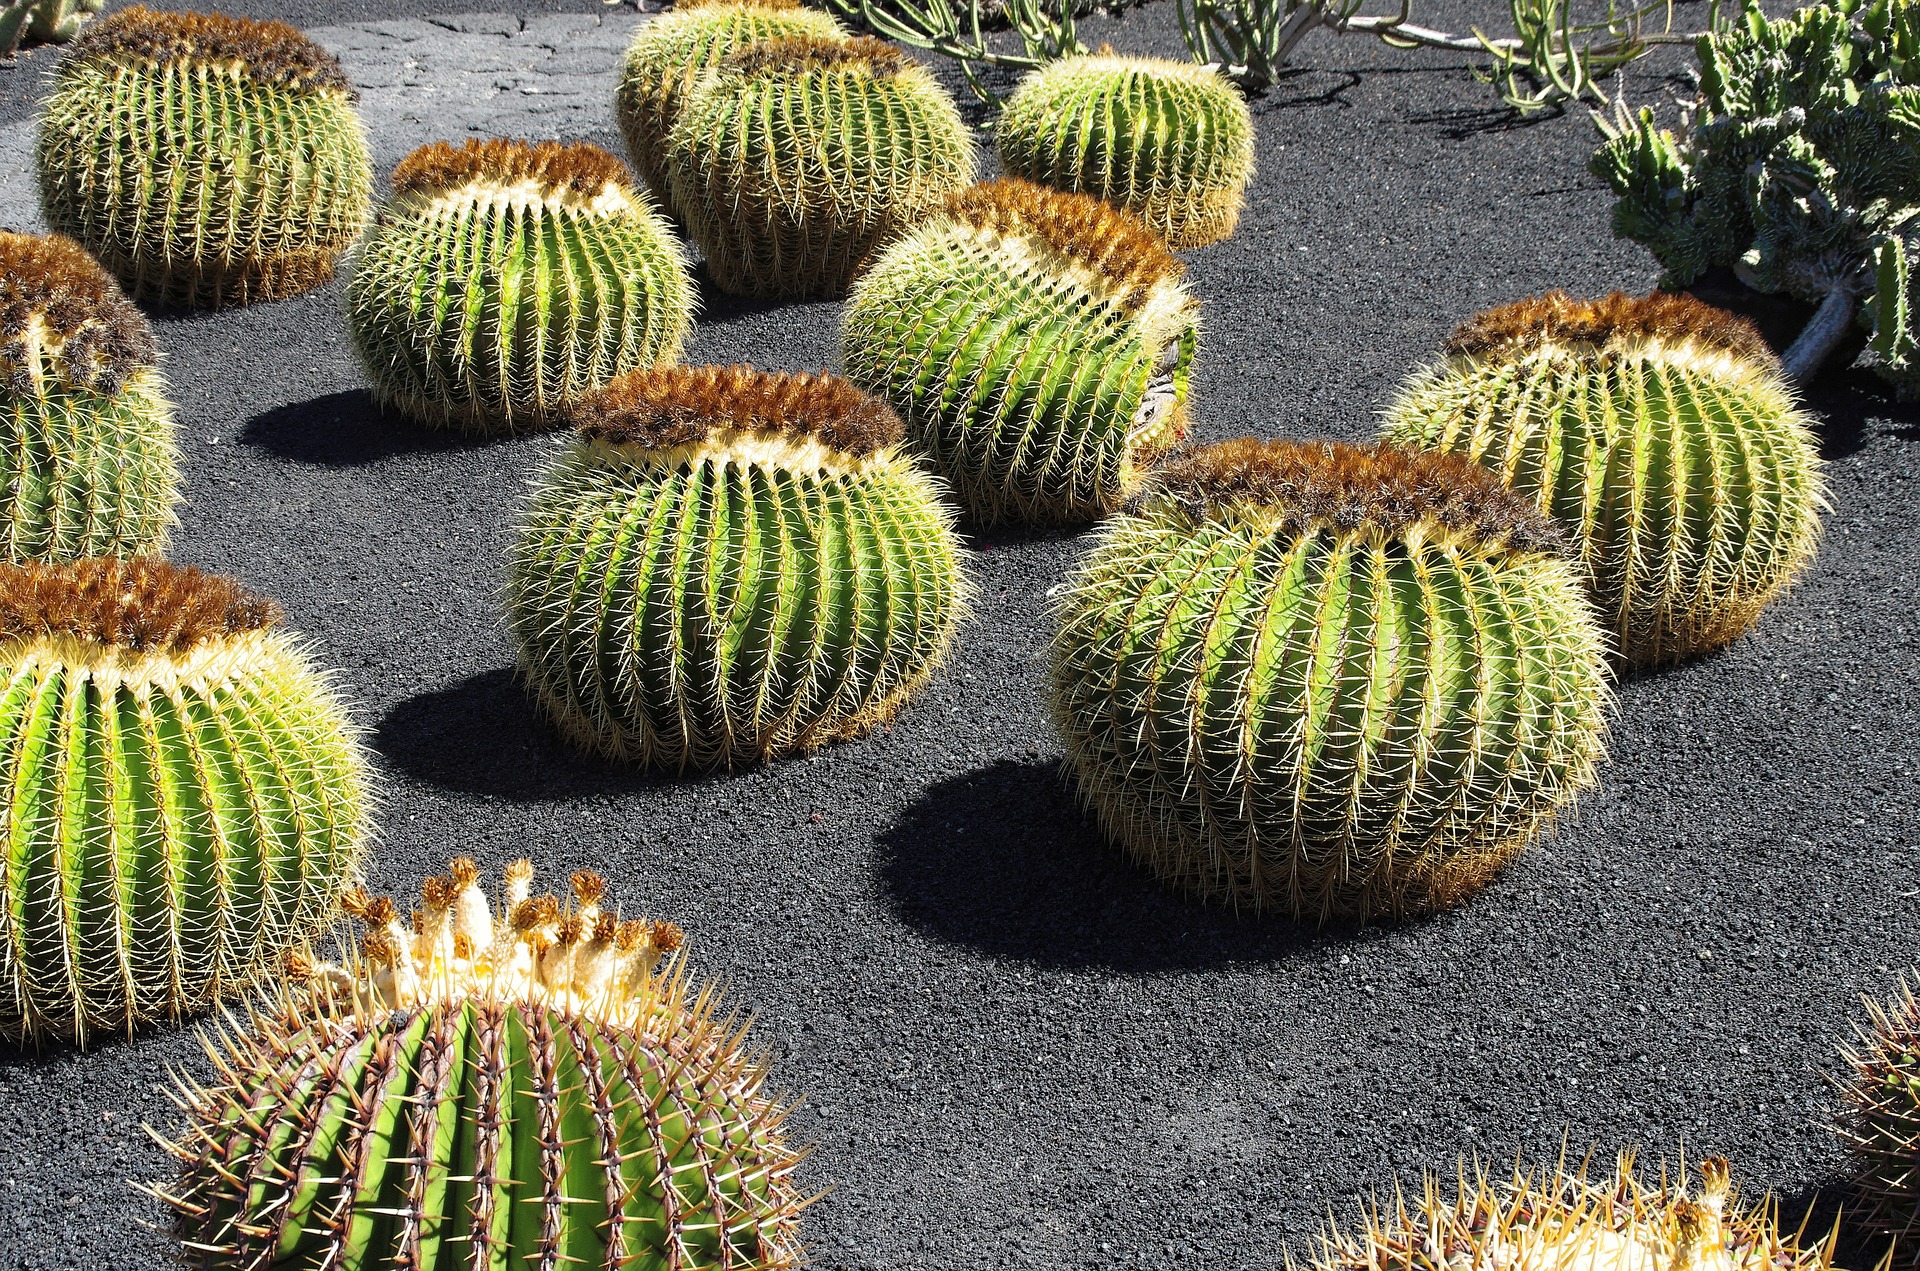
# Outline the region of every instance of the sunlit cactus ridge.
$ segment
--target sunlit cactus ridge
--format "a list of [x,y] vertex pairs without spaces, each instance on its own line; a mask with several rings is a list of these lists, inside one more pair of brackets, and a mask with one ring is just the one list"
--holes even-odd
[[1850,1153],[1848,1173],[1855,1199],[1853,1222],[1875,1242],[1869,1253],[1876,1257],[1891,1245],[1891,1267],[1904,1271],[1920,1268],[1920,1003],[1906,982],[1887,1003],[1867,1000],[1868,1020],[1859,1030],[1857,1043],[1843,1052],[1847,1070],[1840,1080],[1841,1112],[1835,1128]]

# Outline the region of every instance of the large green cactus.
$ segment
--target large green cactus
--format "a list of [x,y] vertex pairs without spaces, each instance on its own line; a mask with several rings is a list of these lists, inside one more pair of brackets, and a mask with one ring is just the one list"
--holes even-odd
[[1158,876],[1201,897],[1312,921],[1409,914],[1446,905],[1477,888],[1590,780],[1601,753],[1608,695],[1602,643],[1551,523],[1465,460],[1398,449],[1239,440],[1201,450],[1165,468],[1129,512],[1110,520],[1064,594],[1053,652],[1052,712],[1082,794],[1111,837]]
[[394,199],[353,257],[346,301],[349,330],[378,400],[427,423],[475,433],[512,432],[549,426],[567,401],[627,371],[677,358],[691,325],[694,295],[687,267],[670,229],[616,158],[592,145],[471,140],[460,147],[435,142],[411,153],[393,172]]
[[1237,224],[1255,161],[1250,109],[1235,89],[1213,68],[1155,58],[1125,57],[1103,53],[1063,59],[1028,74],[1007,102],[996,126],[996,146],[1007,173],[1064,191],[1087,193],[1135,212],[1175,250],[1205,246],[1229,238]]
[[794,38],[758,43],[726,59],[685,96],[670,139],[671,202],[702,251],[714,283],[727,292],[749,296],[830,297],[844,294],[859,265],[891,235],[973,180],[974,158],[970,137],[952,100],[927,71],[898,49],[880,40]]
[[164,547],[179,496],[172,409],[156,366],[157,346],[150,326],[109,275],[77,244],[63,236],[38,237],[0,231],[0,458],[7,475],[0,501],[0,557],[17,562],[150,554]]
[[1682,295],[1584,301],[1552,293],[1479,314],[1456,330],[1441,359],[1414,375],[1388,411],[1384,434],[1391,441],[1458,453],[1486,467],[1570,532],[1594,604],[1626,662],[1650,666],[1721,646],[1739,636],[1810,561],[1817,546],[1824,498],[1821,465],[1810,428],[1761,336],[1746,322]]
[[63,566],[0,565],[0,662],[6,669],[0,722],[0,1038],[76,1042],[183,1015],[245,988],[331,920],[337,897],[358,869],[367,814],[359,743],[328,690],[289,641],[272,629],[279,612],[230,581],[153,560],[94,559]]
[[1841,1083],[1842,1113],[1835,1129],[1848,1148],[1851,1159],[1848,1171],[1857,1202],[1850,1219],[1882,1246],[1891,1241],[1891,1258],[1880,1267],[1909,1271],[1920,1268],[1920,1004],[1906,983],[1886,1005],[1868,1000],[1869,1020],[1859,1031],[1859,1046],[1843,1052],[1849,1071]]
[[369,215],[372,179],[368,149],[349,85],[336,59],[291,26],[212,15],[166,12],[134,6],[91,24],[74,43],[41,118],[37,155],[43,207],[51,226],[86,245],[139,301],[194,306],[241,304],[293,295],[325,282]]
[[532,868],[523,860],[508,867],[504,911],[496,918],[469,859],[428,882],[415,925],[402,922],[391,899],[354,896],[350,908],[369,927],[358,958],[345,967],[319,966],[247,1035],[224,1036],[207,1048],[221,1075],[214,1088],[187,1087],[182,1099],[192,1126],[173,1150],[183,1165],[180,1181],[160,1193],[176,1207],[185,1263],[209,1271],[384,1271],[398,1267],[605,1271],[650,1267],[695,1271],[771,1271],[798,1266],[796,1153],[783,1138],[784,1111],[764,1090],[765,1072],[734,1019],[719,1016],[714,991],[691,992],[678,960],[664,960],[682,941],[673,924],[618,920],[597,874],[574,874],[574,905],[528,894]]
[[509,558],[508,608],[524,674],[542,707],[579,745],[610,757],[670,768],[736,766],[809,750],[867,731],[889,719],[928,678],[944,654],[966,602],[957,543],[934,482],[897,451],[902,425],[887,409],[837,378],[710,368],[661,368],[629,375],[574,410],[580,438],[542,477]]
[[1180,282],[1182,266],[1138,219],[1087,196],[1056,193],[1015,178],[964,190],[890,246],[858,282],[846,310],[843,349],[849,379],[887,401],[905,420],[910,445],[932,461],[966,509],[983,523],[1085,521],[1111,512],[1137,484],[1144,467],[1185,435],[1188,374],[1197,341],[1198,305]]

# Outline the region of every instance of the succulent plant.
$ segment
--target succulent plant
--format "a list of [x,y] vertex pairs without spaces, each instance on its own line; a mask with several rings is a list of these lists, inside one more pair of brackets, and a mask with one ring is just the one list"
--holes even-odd
[[685,95],[669,141],[672,205],[703,252],[712,281],[724,291],[747,296],[828,297],[844,294],[860,264],[895,232],[973,180],[972,142],[952,100],[925,69],[891,44],[865,37],[853,39],[790,38],[757,43],[725,59]]
[[0,58],[11,58],[24,43],[43,43],[64,42],[73,39],[89,19],[104,8],[106,0],[0,0]]
[[0,231],[0,459],[8,475],[0,496],[0,558],[15,561],[146,555],[164,548],[179,497],[172,408],[156,365],[157,345],[149,324],[107,273],[76,243],[61,235],[42,237]]
[[670,923],[618,919],[596,873],[573,874],[574,904],[529,894],[533,868],[524,860],[507,867],[503,911],[495,914],[469,858],[426,883],[423,908],[407,923],[389,898],[350,897],[350,911],[368,927],[357,956],[342,966],[300,964],[306,982],[256,1018],[253,1033],[221,1036],[206,1047],[220,1074],[213,1089],[188,1084],[180,1097],[191,1127],[174,1147],[182,1176],[159,1194],[173,1205],[188,1265],[256,1271],[383,1271],[387,1268],[665,1268],[772,1271],[801,1263],[793,1172],[800,1155],[785,1143],[782,1108],[764,1091],[765,1072],[736,1020],[717,1016],[714,990],[691,992],[676,951],[682,934]]
[[1056,189],[1089,194],[1136,213],[1175,250],[1205,246],[1229,238],[1237,223],[1255,161],[1250,109],[1231,84],[1210,67],[1153,58],[1119,56],[1103,53],[1066,58],[1028,74],[1008,100],[996,126],[996,149],[1007,173]]
[[956,541],[936,483],[898,452],[902,425],[884,406],[832,376],[762,374],[743,367],[636,371],[576,406],[577,440],[541,478],[509,559],[508,610],[523,672],[541,706],[576,744],[605,756],[673,769],[730,767],[802,752],[868,731],[889,719],[928,678],[944,654],[967,600]]
[[1461,324],[1440,359],[1414,375],[1387,413],[1385,436],[1391,441],[1457,453],[1485,467],[1569,531],[1595,607],[1622,657],[1633,665],[1654,665],[1724,645],[1740,635],[1813,559],[1825,493],[1815,440],[1772,353],[1751,324],[1684,295],[1577,300],[1558,292],[1487,311]]
[[330,692],[276,625],[279,610],[229,580],[155,560],[92,559],[65,565],[0,565],[0,654],[9,676],[0,704],[0,785],[8,792],[0,819],[0,1038],[79,1043],[149,1021],[174,1019],[246,988],[332,919],[338,897],[358,868],[367,823],[361,748]]
[[1849,1172],[1857,1202],[1850,1217],[1857,1228],[1882,1243],[1891,1241],[1891,1254],[1883,1267],[1907,1271],[1920,1266],[1920,1003],[1904,979],[1896,995],[1884,1005],[1868,999],[1869,1022],[1859,1029],[1859,1047],[1843,1051],[1850,1071],[1841,1082],[1843,1109],[1836,1130],[1849,1149],[1851,1161]]
[[634,189],[620,160],[592,145],[470,140],[460,147],[437,142],[417,149],[394,169],[394,199],[354,255],[346,302],[352,338],[379,401],[423,421],[471,433],[511,432],[550,426],[565,403],[629,370],[677,359],[690,327],[695,297],[686,264],[671,230],[647,197]]
[[805,7],[796,0],[684,0],[672,9],[639,26],[626,56],[615,100],[615,112],[635,168],[656,200],[670,208],[668,141],[683,100],[698,78],[727,57],[765,40],[799,37],[834,40],[846,34],[830,14]]
[[1110,836],[1157,876],[1199,897],[1310,921],[1402,916],[1445,906],[1478,888],[1590,780],[1603,751],[1608,693],[1602,643],[1552,523],[1466,460],[1397,448],[1239,440],[1198,450],[1168,465],[1105,527],[1060,600],[1060,628],[1053,644],[1052,713],[1082,795]]
[[843,346],[848,378],[888,402],[905,420],[909,444],[932,462],[965,508],[980,521],[1058,522],[1093,519],[1114,509],[1137,484],[1145,467],[1185,435],[1189,367],[1197,344],[1198,305],[1180,282],[1182,266],[1138,219],[1088,196],[1059,193],[1011,178],[961,191],[894,242],[861,277],[847,306]]
[[368,148],[349,84],[337,60],[290,25],[211,15],[157,11],[137,5],[91,23],[72,45],[41,118],[37,154],[43,208],[52,227],[80,241],[142,302],[194,306],[242,304],[294,295],[325,282],[369,216],[372,178]]

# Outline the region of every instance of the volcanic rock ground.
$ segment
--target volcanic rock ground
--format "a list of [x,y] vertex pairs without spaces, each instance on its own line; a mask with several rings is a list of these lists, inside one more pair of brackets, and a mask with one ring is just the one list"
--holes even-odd
[[[1638,1145],[1647,1154],[1728,1152],[1744,1182],[1803,1210],[1840,1170],[1828,1080],[1862,993],[1887,994],[1920,945],[1915,544],[1920,541],[1920,420],[1860,372],[1835,376],[1815,391],[1834,504],[1817,567],[1727,652],[1623,684],[1602,787],[1483,894],[1453,913],[1402,927],[1318,934],[1198,907],[1163,893],[1107,849],[1067,793],[1040,703],[1048,600],[1084,546],[1080,534],[970,535],[979,602],[950,666],[889,732],[800,761],[704,780],[652,779],[573,758],[548,737],[516,685],[498,608],[503,546],[528,482],[559,441],[456,444],[374,410],[340,329],[338,286],[278,305],[157,321],[180,414],[189,500],[175,553],[278,597],[366,724],[383,792],[372,882],[405,893],[453,854],[533,857],[549,877],[592,864],[614,877],[620,902],[685,924],[698,973],[723,979],[772,1056],[775,1085],[808,1097],[792,1123],[815,1146],[803,1183],[831,1192],[808,1213],[808,1244],[821,1268],[1272,1267],[1356,1199],[1473,1157],[1494,1165]],[[1461,61],[1315,37],[1299,74],[1256,103],[1261,170],[1237,236],[1189,257],[1208,326],[1195,384],[1199,436],[1365,437],[1397,379],[1472,309],[1557,285],[1584,292],[1652,284],[1650,258],[1607,234],[1608,198],[1583,168],[1594,134],[1582,114],[1513,127]],[[480,16],[439,16],[432,0],[241,0],[229,9],[310,24],[358,82],[383,169],[419,142],[478,133],[616,140],[608,110],[616,57],[640,14],[575,0]],[[163,1211],[126,1185],[170,1172],[141,1126],[173,1127],[166,1072],[207,1073],[190,1027],[73,1052],[0,1053],[0,1268],[139,1268],[169,1263]],[[744,305],[708,290],[689,359],[807,370],[837,365],[836,305]],[[37,224],[27,164],[32,102],[57,54],[43,51],[0,73],[0,223]],[[1125,50],[1179,50],[1164,4],[1093,29]],[[1630,90],[1652,100],[1666,85],[1642,72]]]

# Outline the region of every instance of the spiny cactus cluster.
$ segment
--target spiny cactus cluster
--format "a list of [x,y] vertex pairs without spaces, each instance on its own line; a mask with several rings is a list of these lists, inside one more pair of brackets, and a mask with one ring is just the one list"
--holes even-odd
[[0,59],[11,58],[23,44],[63,42],[73,39],[90,18],[104,9],[106,0],[0,0]]
[[42,114],[37,151],[42,204],[51,226],[83,243],[141,302],[193,306],[241,304],[291,295],[324,283],[369,216],[372,178],[367,144],[354,105],[355,96],[335,58],[290,25],[210,15],[156,11],[136,5],[91,24],[73,44]]
[[1836,1128],[1852,1156],[1849,1172],[1857,1201],[1858,1224],[1883,1245],[1892,1245],[1889,1265],[1907,1271],[1920,1266],[1920,1004],[1906,983],[1887,1004],[1867,1000],[1868,1023],[1859,1029],[1858,1045],[1843,1052],[1849,1071],[1841,1081],[1842,1113]]
[[672,954],[682,937],[673,924],[622,919],[606,902],[604,880],[587,870],[573,875],[571,903],[532,894],[529,862],[508,866],[498,915],[478,882],[478,866],[464,857],[424,886],[423,906],[408,922],[389,898],[350,897],[349,910],[368,930],[346,966],[300,966],[307,979],[248,1033],[224,1036],[208,1047],[220,1084],[185,1086],[180,1099],[192,1125],[173,1151],[183,1165],[179,1182],[159,1192],[175,1209],[186,1262],[208,1269],[379,1271],[392,1267],[662,1268],[773,1271],[801,1263],[795,1218],[802,1202],[790,1178],[800,1156],[784,1141],[784,1110],[764,1092],[765,1072],[734,1020],[719,1018],[713,990],[692,991]]

